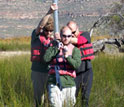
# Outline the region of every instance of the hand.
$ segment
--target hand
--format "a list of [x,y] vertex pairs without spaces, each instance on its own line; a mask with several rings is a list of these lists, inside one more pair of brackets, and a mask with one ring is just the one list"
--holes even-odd
[[54,36],[55,39],[60,40],[61,38],[60,37],[60,33],[58,32],[56,32]]
[[69,55],[68,48],[69,47],[65,46],[64,45],[63,50],[65,58],[67,58]]
[[50,8],[52,12],[58,9],[58,7],[56,3],[53,3]]

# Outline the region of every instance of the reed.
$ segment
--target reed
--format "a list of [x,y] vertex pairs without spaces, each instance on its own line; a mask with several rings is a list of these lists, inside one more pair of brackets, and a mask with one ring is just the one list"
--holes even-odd
[[15,37],[11,38],[0,39],[0,51],[11,51],[9,50],[14,51],[19,51],[17,50],[22,51],[20,50],[25,51],[30,50],[30,44],[31,38],[29,37],[16,37],[14,38]]
[[[91,94],[89,102],[89,107],[123,107],[124,103],[124,83],[123,85],[124,79],[124,56],[113,56],[103,55],[100,54],[92,61],[94,76],[93,80],[93,84],[91,92]],[[30,55],[20,55],[22,56],[17,56],[6,58],[4,58],[0,59],[0,107],[4,107],[5,105],[8,107],[33,107],[34,103],[33,96],[33,92],[31,78],[31,72],[30,68],[31,64],[30,59]],[[77,102],[76,107],[82,107],[81,105],[81,101],[80,96],[77,100]],[[47,98],[46,105],[50,105],[48,103],[48,99]]]

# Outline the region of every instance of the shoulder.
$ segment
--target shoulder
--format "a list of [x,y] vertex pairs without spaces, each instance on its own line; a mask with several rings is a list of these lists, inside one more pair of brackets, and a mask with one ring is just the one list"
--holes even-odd
[[36,36],[36,32],[35,29],[33,30],[31,35],[34,36]]
[[82,31],[80,35],[85,36],[90,36],[90,33],[88,31],[84,31],[83,33]]
[[74,47],[74,51],[81,51],[76,47]]
[[73,52],[73,54],[79,54],[80,52],[80,50],[76,47],[74,47]]
[[81,56],[80,51],[77,47],[74,47],[72,55],[72,57],[79,58],[79,60]]
[[41,42],[43,42],[47,41],[47,40],[42,32],[39,34],[39,38]]
[[88,40],[88,42],[91,42],[90,33],[87,31],[85,31],[81,33],[80,36],[82,36]]

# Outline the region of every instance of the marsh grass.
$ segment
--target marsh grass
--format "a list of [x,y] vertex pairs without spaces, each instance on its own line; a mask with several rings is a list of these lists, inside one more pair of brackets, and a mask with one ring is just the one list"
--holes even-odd
[[0,107],[2,106],[4,107],[6,105],[10,107],[31,107],[31,106],[33,103],[33,97],[32,86],[30,76],[30,60],[29,56],[25,55],[23,56],[14,57],[8,58],[0,59]]
[[[0,51],[11,51],[9,50],[14,51],[19,51],[17,50],[22,51],[20,50],[25,51],[30,50],[30,45],[31,37],[30,36],[26,36],[24,37],[16,37],[10,38],[0,39]],[[111,36],[107,35],[103,35],[105,36],[92,36],[91,40],[92,38],[92,42],[98,40],[99,40],[107,38],[111,38]]]
[[[124,103],[124,56],[118,57],[120,56],[113,56],[101,55],[101,54],[95,58],[92,62],[93,66],[93,70],[94,74],[92,90],[91,89],[91,94],[89,103],[89,107],[123,107]],[[31,79],[30,77],[31,73],[30,66],[31,66],[30,59],[30,55],[24,55],[20,56],[16,56],[14,57],[4,58],[0,59],[0,107],[4,107],[5,105],[8,107],[33,107],[34,103],[33,96],[33,92]],[[80,95],[79,98],[78,97],[76,107],[82,107],[81,104]],[[46,106],[42,105],[42,107],[48,107],[48,101],[47,94],[45,94],[47,100],[45,100]]]
[[124,79],[124,56],[114,56],[100,55],[92,62],[93,64],[94,77],[92,90],[90,100],[90,106],[93,107],[123,107],[124,103],[124,83],[123,85]]
[[29,37],[16,37],[14,38],[15,37],[11,38],[0,39],[0,50],[3,51],[11,51],[9,50],[13,51],[17,50],[15,51],[20,50],[26,51],[24,50],[30,50],[30,42],[31,38]]

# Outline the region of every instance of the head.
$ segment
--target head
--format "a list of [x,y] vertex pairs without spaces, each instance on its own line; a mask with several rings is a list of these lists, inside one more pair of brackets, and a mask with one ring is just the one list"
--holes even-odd
[[79,33],[79,30],[77,25],[76,22],[72,21],[69,21],[67,24],[67,26],[71,29],[72,33],[72,36],[77,37]]
[[54,28],[53,18],[51,17],[49,17],[48,21],[45,26],[44,25],[43,31],[46,37],[50,37],[52,35]]
[[67,26],[63,26],[65,27],[62,27],[60,34],[61,32],[61,41],[62,41],[64,45],[66,45],[70,44],[70,42],[72,37],[72,33],[71,29]]

